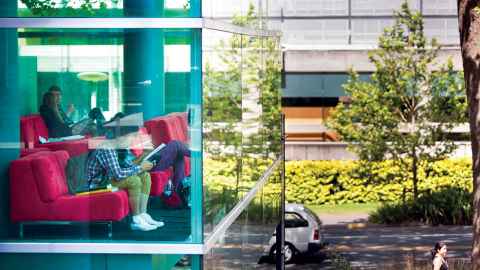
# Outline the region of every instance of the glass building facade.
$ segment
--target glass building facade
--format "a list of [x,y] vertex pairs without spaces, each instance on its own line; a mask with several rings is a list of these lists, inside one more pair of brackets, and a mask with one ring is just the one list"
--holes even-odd
[[[330,141],[337,142],[339,138],[327,129],[325,124],[335,106],[342,101],[348,101],[343,86],[348,80],[351,68],[359,73],[362,80],[368,80],[376,67],[369,61],[368,53],[377,47],[378,39],[386,27],[391,27],[395,20],[394,12],[399,10],[403,2],[407,2],[410,9],[421,14],[424,22],[424,33],[428,40],[435,38],[442,46],[439,55],[438,63],[445,63],[451,56],[456,70],[462,70],[461,54],[459,47],[457,1],[452,0],[330,0],[284,0],[268,7],[269,20],[266,21],[270,28],[280,30],[282,34],[281,43],[284,48],[284,68],[283,110],[286,116],[288,141],[295,141],[287,147],[289,153],[299,153],[291,156],[306,157],[303,153],[307,148],[313,152],[317,151],[313,143],[327,141],[323,149],[328,149]],[[325,155],[318,155],[314,158],[330,157],[329,150],[325,150]],[[341,154],[347,158],[351,156]]]
[[[211,269],[237,261],[256,263],[258,259],[245,260],[247,254],[268,252],[268,242],[279,217],[281,183],[277,173],[280,162],[280,79],[281,57],[278,33],[267,28],[269,1],[223,1],[177,0],[135,1],[131,0],[31,1],[5,0],[0,8],[0,33],[2,37],[0,78],[2,111],[0,145],[0,227],[0,269],[58,268],[63,269]],[[101,179],[107,189],[80,193],[89,178],[90,160],[100,160],[94,155],[112,142],[122,171],[130,168],[126,160],[136,153],[139,161],[150,150],[173,141],[186,147],[188,153],[178,154],[171,164],[161,166],[168,155],[161,152],[154,171],[127,175],[147,175],[141,181],[139,207],[135,207],[136,187],[120,185],[127,177],[107,177]],[[154,219],[163,221],[165,225],[148,231],[132,229],[134,218],[144,208]],[[66,133],[58,133],[45,108],[50,108],[55,121],[67,127]],[[101,175],[108,176],[108,167],[103,166]],[[93,117],[100,111],[105,119]],[[227,6],[239,7],[234,9],[220,8]]]
[[[282,43],[286,46],[339,45],[375,45],[384,28],[389,26],[394,22],[393,12],[399,9],[404,0],[393,0],[389,1],[377,0],[326,0],[322,1],[308,0],[285,0],[269,6],[268,13],[271,18],[268,22],[271,28],[281,29],[283,33]],[[425,32],[428,38],[436,37],[441,44],[458,44],[458,33],[457,4],[455,0],[408,0],[409,7],[413,10],[421,12],[425,20]]]

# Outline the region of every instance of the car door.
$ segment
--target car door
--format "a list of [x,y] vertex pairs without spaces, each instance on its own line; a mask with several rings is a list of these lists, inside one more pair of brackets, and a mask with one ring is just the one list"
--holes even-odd
[[311,234],[311,229],[307,220],[297,213],[293,212],[285,212],[285,241],[293,244],[296,249],[300,252],[307,252],[308,248],[309,239]]

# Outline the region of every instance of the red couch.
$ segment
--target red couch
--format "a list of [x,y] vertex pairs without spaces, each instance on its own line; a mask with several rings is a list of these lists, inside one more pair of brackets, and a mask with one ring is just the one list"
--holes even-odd
[[26,223],[42,221],[108,222],[122,220],[129,212],[128,196],[125,191],[121,191],[78,196],[69,194],[66,181],[65,170],[69,155],[66,151],[57,151],[53,152],[42,152],[34,153],[16,160],[11,163],[9,171],[10,181],[10,217],[12,222],[19,223]]
[[88,140],[86,139],[77,140],[60,142],[55,142],[40,144],[39,140],[39,136],[49,139],[48,130],[41,116],[39,115],[29,115],[21,117],[20,122],[20,134],[21,142],[25,145],[22,147],[21,156],[23,156],[39,150],[31,150],[38,148],[47,149],[52,151],[63,150],[67,151],[70,156],[76,156],[88,152]]
[[[147,121],[144,124],[148,132],[152,137],[152,141],[155,146],[165,143],[165,144],[173,140],[177,140],[186,143],[188,142],[188,130],[187,113],[173,113],[168,115],[154,118]],[[158,196],[162,194],[165,186],[172,174],[171,170],[167,170],[160,172],[152,172],[151,175],[152,182],[151,191],[151,196]],[[190,158],[185,157],[185,167],[186,175],[190,175]]]

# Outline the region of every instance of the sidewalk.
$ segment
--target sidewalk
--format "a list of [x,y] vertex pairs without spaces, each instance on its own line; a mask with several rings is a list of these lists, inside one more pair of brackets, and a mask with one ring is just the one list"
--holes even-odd
[[471,226],[439,226],[435,227],[427,226],[417,226],[399,227],[375,225],[368,224],[364,227],[360,226],[353,228],[347,224],[337,224],[335,225],[325,225],[323,229],[325,238],[336,251],[345,256],[352,266],[358,269],[378,269],[379,265],[399,264],[398,259],[401,258],[417,261],[426,261],[430,260],[430,250],[437,241],[443,241],[447,243],[448,247],[448,258],[463,258],[468,259],[470,255],[472,236],[472,230]]

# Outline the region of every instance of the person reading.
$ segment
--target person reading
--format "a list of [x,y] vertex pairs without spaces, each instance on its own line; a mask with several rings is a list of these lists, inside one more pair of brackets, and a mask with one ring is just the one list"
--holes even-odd
[[[137,162],[146,158],[155,165],[154,166],[151,171],[163,171],[169,168],[173,168],[173,178],[169,180],[163,192],[164,197],[168,197],[172,196],[174,192],[178,192],[181,190],[188,192],[190,185],[190,181],[185,174],[185,157],[191,157],[191,152],[183,142],[175,140],[170,141],[165,144],[157,146],[152,152],[148,150],[154,148],[150,135],[145,130],[141,129],[136,134],[136,138],[131,141],[132,145],[137,145],[129,147],[128,152],[126,149],[119,154],[124,157],[123,159],[133,162]],[[120,121],[127,123],[143,122],[143,116],[141,113],[127,116],[122,115],[122,118],[118,118],[116,121]],[[113,121],[103,126],[107,127],[112,127],[116,125],[115,121]],[[188,202],[183,203],[188,204]]]
[[[163,171],[169,168],[173,168],[173,177],[168,182],[163,191],[163,196],[168,197],[172,196],[174,192],[181,193],[180,191],[186,191],[182,193],[189,193],[190,183],[189,179],[185,174],[185,157],[191,157],[191,151],[183,142],[176,140],[172,140],[165,144],[161,144],[151,151],[147,149],[153,149],[152,140],[149,134],[144,131],[140,131],[137,136],[136,142],[136,146],[131,147],[127,154],[131,160],[146,160],[151,161],[154,165],[151,171]],[[188,202],[183,201],[187,206]],[[181,199],[188,200],[187,198],[183,198]],[[138,145],[142,145],[139,148]],[[143,147],[144,144],[147,147]]]
[[132,221],[130,225],[132,230],[151,231],[163,226],[163,222],[155,220],[147,213],[147,207],[149,198],[151,182],[149,172],[153,167],[153,163],[146,160],[138,164],[120,155],[127,150],[135,136],[128,134],[132,129],[116,128],[115,132],[108,132],[107,140],[90,153],[86,165],[86,173],[89,187],[93,189],[109,183],[113,186],[128,191],[129,203],[132,214]]

